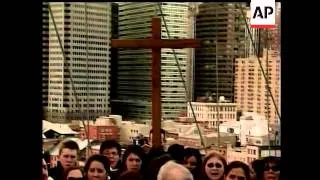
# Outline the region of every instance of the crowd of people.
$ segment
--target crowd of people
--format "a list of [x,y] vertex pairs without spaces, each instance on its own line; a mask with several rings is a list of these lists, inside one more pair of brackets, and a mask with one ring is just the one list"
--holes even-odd
[[166,152],[163,148],[147,148],[136,145],[129,145],[122,155],[121,150],[121,146],[117,141],[111,140],[106,140],[101,144],[99,154],[95,154],[88,158],[83,168],[79,166],[78,162],[79,148],[76,142],[68,140],[62,143],[59,150],[59,159],[56,167],[48,169],[47,163],[43,158],[43,176],[42,180],[121,180],[211,180],[278,180],[280,173],[280,158],[271,156],[258,160],[254,161],[249,165],[239,161],[235,161],[228,163],[224,157],[218,152],[213,152],[209,153],[203,158],[198,149],[190,148],[184,148],[184,146],[177,144],[171,145]]

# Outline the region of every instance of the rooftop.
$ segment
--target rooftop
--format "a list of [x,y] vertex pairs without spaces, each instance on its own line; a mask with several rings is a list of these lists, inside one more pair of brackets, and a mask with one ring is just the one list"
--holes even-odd
[[73,131],[69,126],[68,124],[54,123],[48,122],[50,121],[43,120],[43,123],[42,132],[45,133],[51,130],[52,130],[62,135],[78,134],[78,132]]

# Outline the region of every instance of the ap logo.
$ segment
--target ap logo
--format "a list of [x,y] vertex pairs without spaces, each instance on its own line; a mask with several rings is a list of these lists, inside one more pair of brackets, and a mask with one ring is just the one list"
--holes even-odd
[[275,26],[275,0],[252,0],[250,5],[251,9],[251,27],[254,28],[274,28]]

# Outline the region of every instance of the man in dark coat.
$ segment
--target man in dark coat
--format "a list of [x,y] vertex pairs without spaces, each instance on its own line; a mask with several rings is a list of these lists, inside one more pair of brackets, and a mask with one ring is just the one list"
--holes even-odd
[[120,174],[120,168],[121,162],[120,158],[121,154],[121,146],[117,141],[113,140],[107,140],[103,142],[100,147],[100,154],[106,156],[108,159],[110,163],[110,176],[111,180],[116,180],[119,178]]
[[77,166],[78,162],[79,147],[77,143],[73,141],[69,140],[68,141],[62,142],[61,146],[59,150],[59,159],[56,167],[49,169],[49,176],[53,178],[55,180],[65,180],[65,172],[70,168]]

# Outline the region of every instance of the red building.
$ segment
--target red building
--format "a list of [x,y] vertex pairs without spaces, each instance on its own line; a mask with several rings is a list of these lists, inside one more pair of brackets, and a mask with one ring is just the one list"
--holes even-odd
[[[85,122],[85,129],[86,127],[88,133],[89,139],[94,140],[102,141],[111,139],[119,141],[120,139],[120,128],[119,128],[117,120],[112,117],[107,117],[103,116],[98,118],[94,121],[90,121],[89,123],[89,127],[87,122]],[[82,127],[80,131],[80,137],[81,139],[85,139],[87,138],[85,134],[85,132],[83,126]]]
[[[115,125],[108,126],[102,125],[89,125],[89,129],[88,133],[89,135],[89,139],[97,140],[102,141],[112,139],[119,141],[120,139],[120,128]],[[81,131],[81,138],[86,138],[84,128],[82,128]]]

